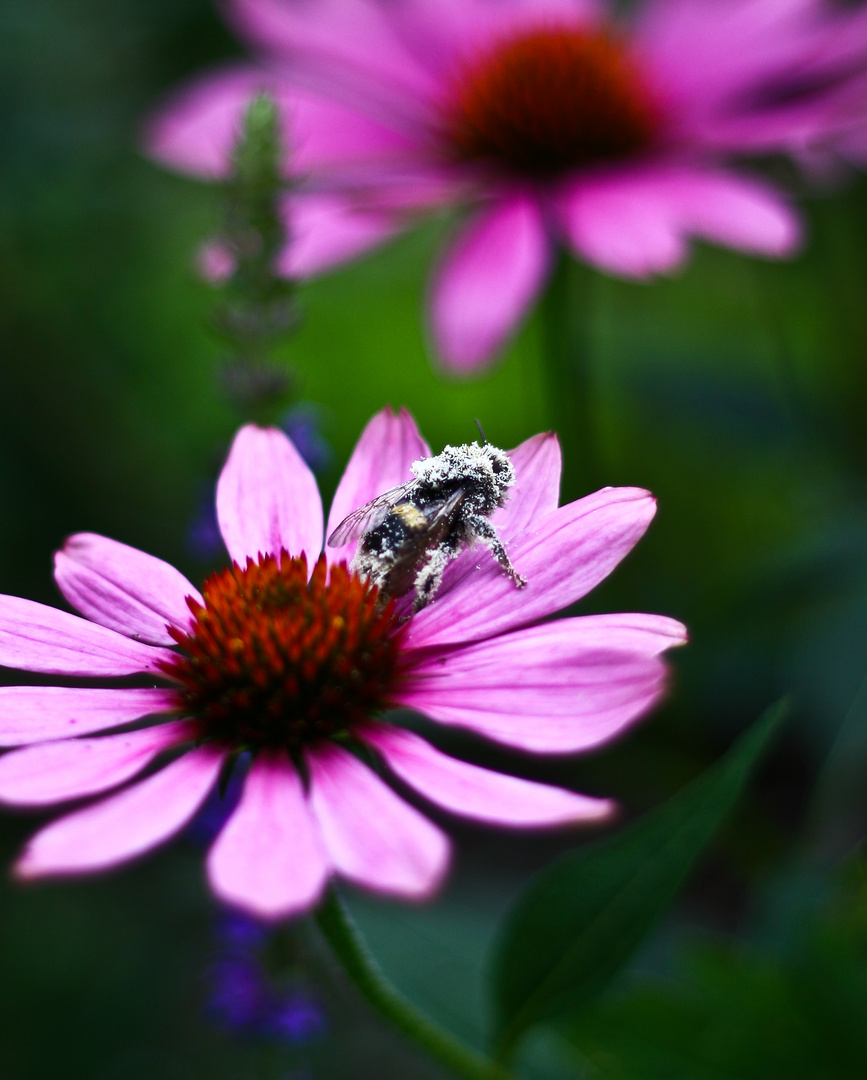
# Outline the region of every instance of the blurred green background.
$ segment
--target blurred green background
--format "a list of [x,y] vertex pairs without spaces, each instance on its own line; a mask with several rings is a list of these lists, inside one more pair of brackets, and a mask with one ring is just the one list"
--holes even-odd
[[[454,738],[451,745],[494,764],[620,799],[626,818],[657,804],[714,759],[762,709],[786,691],[795,695],[794,716],[733,819],[658,932],[593,1012],[527,1045],[526,1075],[692,1080],[867,1076],[866,893],[857,850],[867,813],[867,186],[855,178],[805,203],[807,249],[794,262],[773,266],[702,247],[681,276],[650,285],[623,284],[574,267],[572,278],[591,375],[599,481],[649,487],[661,510],[646,540],[580,610],[644,610],[671,614],[688,623],[692,643],[673,657],[672,691],[666,704],[621,742],[587,758],[531,762]],[[52,553],[73,530],[99,531],[168,559],[197,579],[207,567],[190,552],[188,530],[239,419],[215,385],[222,345],[207,327],[216,294],[193,274],[194,252],[221,220],[218,192],[160,171],[137,153],[137,133],[146,114],[180,79],[239,51],[206,0],[4,0],[0,25],[0,591],[58,604],[50,573]],[[208,978],[220,946],[195,840],[185,839],[143,864],[102,879],[22,888],[0,878],[0,1075],[6,1080],[220,1080],[440,1076],[362,1008],[328,965],[311,928],[300,923],[281,942],[324,1002],[329,1034],[299,1046],[238,1036],[207,1016]],[[335,453],[322,484],[329,495],[363,423],[386,403],[409,406],[433,446],[470,440],[479,415],[492,442],[507,447],[552,424],[538,321],[531,320],[495,371],[472,384],[446,383],[428,363],[420,313],[429,262],[451,223],[442,218],[347,269],[301,289],[302,328],[284,349]],[[437,903],[416,909],[353,896],[354,911],[386,969],[413,998],[470,1041],[481,1039],[483,957],[499,916],[527,879],[576,837],[519,837],[449,824],[458,844],[455,875]],[[9,813],[0,820],[0,861],[7,866],[37,819]],[[582,462],[568,461],[565,482],[570,494],[581,493]]]

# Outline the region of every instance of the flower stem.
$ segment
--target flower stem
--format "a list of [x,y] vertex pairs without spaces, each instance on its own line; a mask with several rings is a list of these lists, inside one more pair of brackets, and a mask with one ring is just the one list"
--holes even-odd
[[334,890],[330,888],[316,912],[317,923],[343,968],[356,987],[372,1006],[431,1056],[455,1074],[468,1080],[512,1080],[512,1076],[501,1067],[464,1044],[417,1009],[388,981],[371,954],[343,902]]
[[564,253],[560,253],[550,282],[541,302],[542,346],[547,373],[550,415],[561,442],[565,461],[563,502],[590,492],[605,483],[599,458],[597,417],[595,413],[595,388],[590,362],[588,304],[589,289],[579,287],[590,284],[589,271],[575,263]]

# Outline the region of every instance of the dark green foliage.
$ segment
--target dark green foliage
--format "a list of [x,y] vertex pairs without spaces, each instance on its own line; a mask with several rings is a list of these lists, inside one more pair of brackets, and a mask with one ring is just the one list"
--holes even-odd
[[686,876],[732,806],[782,718],[783,704],[771,709],[721,761],[654,812],[606,840],[562,857],[533,882],[506,920],[494,953],[493,990],[496,1013],[495,1037],[500,1053],[505,1055],[527,1028],[585,1005],[616,974],[673,899]]
[[757,946],[710,944],[690,950],[685,970],[654,985],[642,979],[631,992],[600,1003],[560,1026],[569,1043],[608,1080],[767,1080],[779,1077],[788,1080],[859,1080],[867,1074],[867,1026],[864,1021],[867,996],[867,876],[862,860],[849,868],[848,879],[820,909],[803,918],[794,941],[782,955]]

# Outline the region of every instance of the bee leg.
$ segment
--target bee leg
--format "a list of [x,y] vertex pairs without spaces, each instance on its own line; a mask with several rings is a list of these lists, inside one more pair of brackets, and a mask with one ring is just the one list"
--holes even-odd
[[427,605],[434,597],[441,583],[444,571],[449,559],[448,553],[441,549],[433,549],[429,554],[427,560],[419,570],[415,580],[416,597],[413,604],[413,614]]
[[492,524],[485,518],[479,517],[472,520],[471,525],[475,536],[486,543],[495,558],[503,570],[511,579],[518,588],[523,588],[527,583],[527,579],[520,575],[513,566],[503,543]]

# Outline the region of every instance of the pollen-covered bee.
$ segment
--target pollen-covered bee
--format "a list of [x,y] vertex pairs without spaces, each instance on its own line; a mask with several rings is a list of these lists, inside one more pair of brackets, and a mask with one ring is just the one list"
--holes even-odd
[[496,509],[503,506],[515,481],[515,469],[504,451],[486,442],[445,447],[440,454],[415,461],[411,467],[414,479],[375,498],[345,518],[328,538],[328,545],[338,547],[358,538],[360,542],[351,569],[379,587],[383,600],[402,596],[415,588],[414,613],[434,599],[448,562],[469,546],[479,542],[486,544],[499,564],[519,589],[527,583],[511,564],[503,543],[489,519]]

